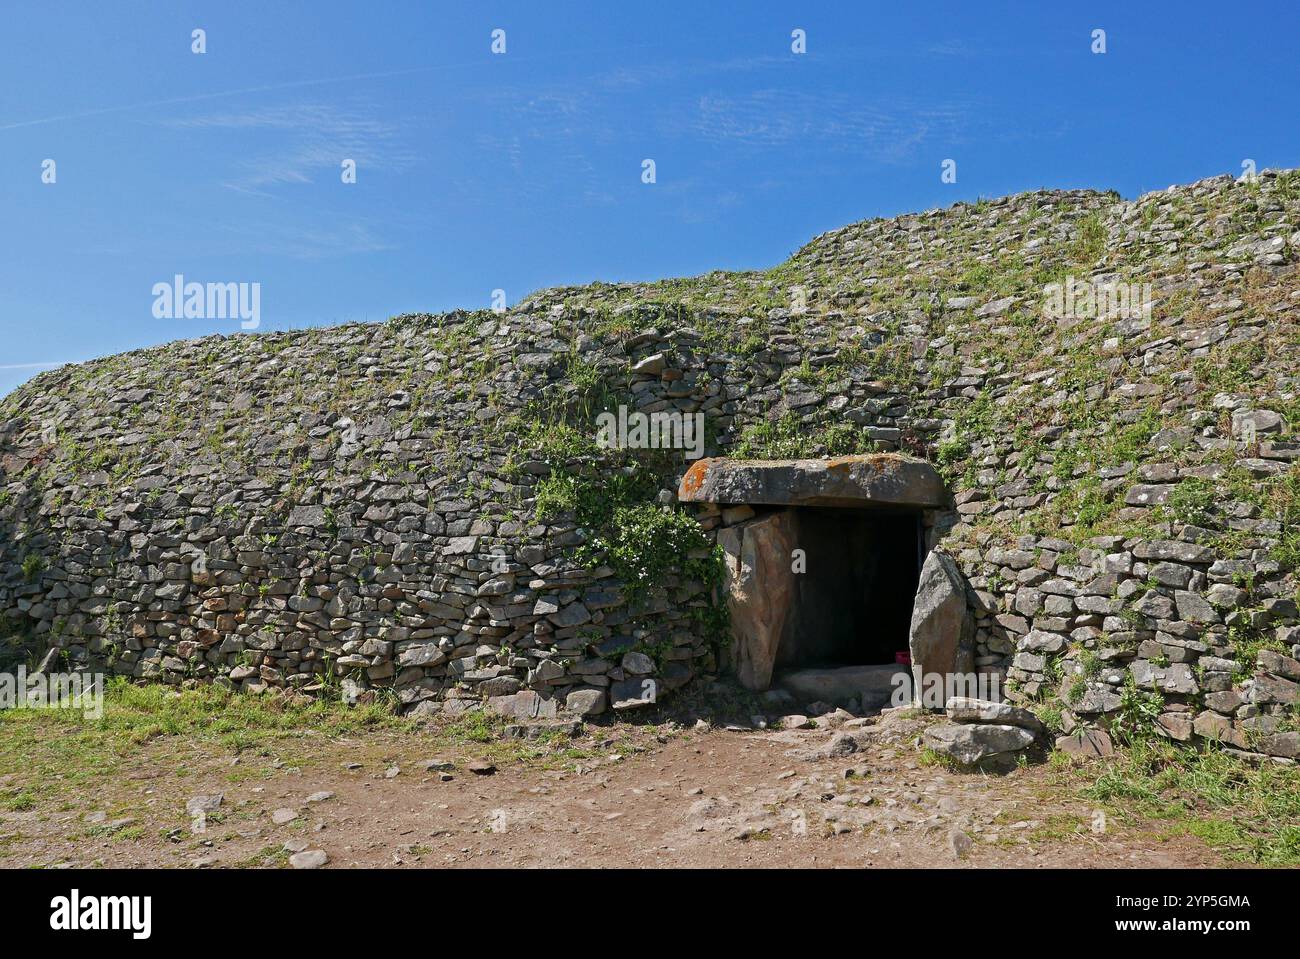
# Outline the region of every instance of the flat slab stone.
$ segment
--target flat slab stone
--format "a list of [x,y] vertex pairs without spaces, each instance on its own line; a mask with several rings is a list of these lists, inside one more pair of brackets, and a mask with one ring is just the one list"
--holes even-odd
[[1020,708],[1006,702],[999,702],[966,697],[952,697],[947,700],[945,710],[949,719],[957,723],[984,723],[1019,726],[1034,732],[1043,732],[1043,725],[1036,715],[1026,709]]
[[906,666],[889,665],[866,665],[829,668],[809,668],[792,670],[779,674],[776,683],[803,702],[819,701],[840,704],[859,699],[863,710],[870,711],[888,706],[897,685],[893,678],[901,673],[905,675]]
[[620,711],[654,704],[657,698],[658,682],[650,677],[635,677],[612,683],[610,689],[611,706],[615,710]]
[[898,454],[867,454],[826,459],[754,460],[709,457],[693,464],[681,481],[677,497],[683,502],[841,507],[859,507],[872,504],[933,508],[946,506],[948,497],[942,478],[933,467],[923,461]]
[[966,765],[971,765],[992,757],[1021,750],[1034,743],[1034,734],[1019,726],[995,724],[940,724],[926,728],[923,739],[929,747]]

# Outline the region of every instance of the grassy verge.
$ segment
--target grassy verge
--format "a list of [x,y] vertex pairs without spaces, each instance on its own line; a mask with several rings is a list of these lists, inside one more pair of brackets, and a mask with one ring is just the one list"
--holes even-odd
[[[503,719],[476,712],[448,721],[418,722],[399,717],[383,704],[349,707],[339,702],[268,695],[244,695],[209,686],[177,691],[161,685],[135,686],[117,678],[106,689],[102,715],[96,718],[74,709],[25,709],[0,712],[0,811],[19,812],[51,806],[65,808],[120,786],[145,767],[164,768],[169,777],[185,781],[218,764],[228,782],[264,776],[283,766],[334,768],[345,758],[364,762],[368,768],[396,762],[414,763],[438,756],[459,760],[488,759],[498,764],[523,763],[552,767],[583,761],[605,747],[552,731],[534,739],[506,738]],[[244,756],[274,758],[274,763],[230,762]]]
[[[1230,860],[1265,866],[1300,866],[1300,767],[1267,763],[1254,767],[1212,746],[1199,752],[1164,741],[1139,741],[1122,751],[1080,794],[1100,803],[1112,814],[1121,817],[1137,816],[1163,824],[1162,837],[1189,835],[1197,837]],[[1072,771],[1075,776],[1088,774],[1085,767]]]

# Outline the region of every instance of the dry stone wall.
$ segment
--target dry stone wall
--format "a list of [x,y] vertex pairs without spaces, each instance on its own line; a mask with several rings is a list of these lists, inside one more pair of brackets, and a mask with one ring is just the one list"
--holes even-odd
[[[401,317],[384,324],[187,341],[45,373],[0,402],[0,606],[8,631],[77,662],[99,659],[136,678],[230,682],[243,688],[344,686],[348,695],[394,695],[410,710],[461,709],[480,699],[521,715],[633,705],[715,667],[719,634],[711,538],[728,523],[721,511],[676,512],[673,493],[688,463],[680,450],[604,450],[593,444],[598,410],[704,415],[706,454],[785,458],[899,450],[937,463],[956,499],[938,547],[960,565],[975,615],[975,667],[1006,676],[1013,698],[1038,714],[1066,748],[1098,751],[1142,721],[1179,740],[1212,735],[1243,751],[1285,759],[1297,755],[1300,364],[1300,174],[1267,170],[1253,183],[1219,177],[1130,200],[1088,191],[1044,191],[845,227],[817,238],[775,269],[644,284],[602,284],[538,292],[508,312]],[[1043,306],[1054,284],[1150,288],[1149,310],[1050,316]]]
[[[712,652],[692,616],[693,604],[708,604],[703,583],[668,572],[629,603],[625,583],[600,559],[581,565],[574,554],[589,536],[569,518],[537,519],[537,487],[567,464],[547,464],[544,437],[535,448],[510,432],[546,426],[522,416],[530,395],[554,380],[568,386],[566,362],[599,353],[549,339],[552,322],[490,315],[427,319],[293,335],[196,341],[68,371],[19,397],[18,416],[0,427],[5,473],[3,608],[11,629],[28,629],[75,664],[104,661],[124,675],[173,683],[211,679],[252,691],[278,686],[314,691],[336,682],[350,699],[384,688],[410,710],[463,709],[466,702],[488,699],[501,711],[535,718],[566,709],[587,715],[616,704],[632,705],[683,684]],[[467,355],[491,367],[464,396],[450,399],[436,372]],[[350,376],[360,374],[364,388],[343,401],[325,398]],[[456,353],[430,342],[452,333]],[[223,426],[234,418],[242,424],[233,439]],[[95,406],[83,405],[81,390],[97,396]]]

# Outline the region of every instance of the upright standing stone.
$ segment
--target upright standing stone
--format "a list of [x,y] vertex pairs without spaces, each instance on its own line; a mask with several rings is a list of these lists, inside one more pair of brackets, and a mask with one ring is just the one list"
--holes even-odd
[[965,586],[961,572],[952,558],[937,551],[931,551],[922,567],[911,621],[909,642],[915,697],[921,693],[924,674],[942,674],[946,679],[951,674],[973,672],[973,621],[967,604]]
[[743,525],[723,530],[719,537],[725,556],[725,586],[731,616],[734,664],[738,681],[747,689],[760,690],[768,688],[794,594],[794,580],[790,565],[791,551],[794,547],[794,517],[789,511],[782,511]]

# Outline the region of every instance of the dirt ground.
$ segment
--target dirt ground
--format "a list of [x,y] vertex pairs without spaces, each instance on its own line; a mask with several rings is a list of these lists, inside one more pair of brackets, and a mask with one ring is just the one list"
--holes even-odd
[[[918,867],[1079,866],[1193,867],[1225,864],[1194,837],[1166,837],[1155,824],[1105,818],[1063,785],[1061,771],[1040,764],[997,775],[957,772],[925,762],[914,744],[916,723],[901,716],[862,721],[848,730],[864,745],[851,755],[824,756],[832,731],[660,725],[587,726],[579,738],[559,744],[536,760],[499,759],[494,772],[476,773],[468,767],[484,750],[463,744],[433,752],[419,736],[382,730],[343,738],[321,735],[239,752],[166,736],[145,743],[92,788],[65,791],[60,802],[35,801],[28,809],[0,811],[0,867],[286,867],[292,853],[324,851],[328,867]],[[218,793],[222,800],[198,825],[186,803]],[[22,771],[0,776],[0,790],[24,786]]]

